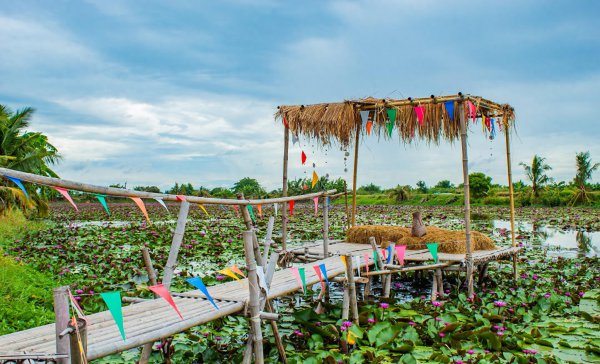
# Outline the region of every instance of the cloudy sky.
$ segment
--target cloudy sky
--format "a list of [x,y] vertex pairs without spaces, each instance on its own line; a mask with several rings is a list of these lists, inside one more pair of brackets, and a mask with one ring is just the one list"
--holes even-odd
[[[512,144],[515,180],[524,178],[519,162],[529,162],[535,153],[544,157],[553,168],[551,174],[557,181],[573,179],[575,152],[590,150],[595,161],[600,160],[600,126],[596,110],[600,93],[600,1],[442,1],[418,0],[312,1],[290,2],[267,0],[191,1],[23,1],[0,7],[0,102],[14,109],[32,105],[37,111],[31,128],[46,133],[65,157],[56,169],[63,178],[99,184],[157,185],[166,188],[178,181],[211,187],[228,185],[245,176],[257,178],[268,188],[281,187],[283,130],[272,118],[278,104],[304,104],[370,96],[396,98],[463,93],[478,95],[516,107],[518,131]],[[458,183],[462,177],[460,145],[402,145],[396,139],[380,143],[373,137],[360,142],[359,185],[371,182],[384,186],[426,181],[429,186],[444,178]],[[325,150],[304,139],[290,150],[290,178],[312,175],[312,167],[301,167],[300,150],[304,149],[320,174],[351,179],[351,160],[344,162],[344,152],[335,146]],[[469,135],[471,170],[489,173],[496,183],[506,184],[504,140],[488,141],[476,126]]]

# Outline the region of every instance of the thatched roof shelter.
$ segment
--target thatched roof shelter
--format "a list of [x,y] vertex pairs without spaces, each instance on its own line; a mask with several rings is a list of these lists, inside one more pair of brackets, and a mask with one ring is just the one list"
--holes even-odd
[[[392,126],[403,142],[410,143],[415,140],[422,140],[438,144],[442,139],[452,142],[460,138],[460,128],[458,106],[459,102],[471,102],[475,109],[477,118],[485,117],[503,127],[511,127],[515,120],[514,110],[509,104],[499,104],[478,96],[463,95],[459,94],[447,96],[396,100],[369,98],[339,102],[308,105],[280,105],[275,115],[276,119],[284,122],[292,133],[314,139],[326,146],[333,141],[347,147],[356,137],[356,133],[364,133],[365,115],[371,120],[374,133],[389,139],[390,117],[396,115]],[[420,106],[423,113],[420,121],[415,108]],[[466,116],[471,111],[466,106],[463,110]]]

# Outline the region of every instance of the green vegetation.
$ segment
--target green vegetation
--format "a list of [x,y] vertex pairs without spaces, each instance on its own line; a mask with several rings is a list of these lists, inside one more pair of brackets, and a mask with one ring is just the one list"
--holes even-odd
[[539,197],[539,189],[543,187],[552,181],[552,178],[549,177],[544,173],[552,169],[549,165],[545,163],[545,158],[534,155],[531,166],[527,165],[521,161],[520,165],[524,168],[527,177],[532,184],[532,193],[535,198]]

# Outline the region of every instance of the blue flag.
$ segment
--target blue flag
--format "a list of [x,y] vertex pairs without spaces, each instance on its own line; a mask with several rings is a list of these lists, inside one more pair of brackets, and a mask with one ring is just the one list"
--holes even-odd
[[329,284],[327,273],[326,267],[324,263],[323,263],[319,265],[320,270],[329,288],[330,282]]
[[5,176],[18,186],[24,193],[27,199],[29,199],[28,193],[27,192],[20,180],[17,178],[6,175]]
[[218,307],[209,293],[206,287],[201,278],[197,277],[193,277],[186,280],[188,283],[194,286],[200,290],[207,298],[213,305],[218,311]]
[[390,245],[388,245],[387,250],[387,259],[386,263],[389,264],[391,263],[392,253],[392,246]]
[[446,101],[444,104],[446,110],[450,119],[450,120],[454,120],[454,100],[450,101]]

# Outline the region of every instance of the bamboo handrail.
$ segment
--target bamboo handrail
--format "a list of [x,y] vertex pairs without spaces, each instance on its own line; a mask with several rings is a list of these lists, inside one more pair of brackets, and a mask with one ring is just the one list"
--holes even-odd
[[[0,174],[17,178],[23,181],[38,184],[63,188],[96,194],[101,194],[116,197],[133,197],[159,199],[166,201],[179,201],[176,195],[160,193],[156,193],[100,186],[38,175],[9,169],[4,168],[0,168]],[[303,195],[264,199],[248,199],[240,200],[234,199],[212,198],[184,195],[185,199],[190,203],[205,204],[238,205],[252,205],[282,203],[284,202],[308,200],[315,197],[328,196],[336,193],[338,191],[330,190]]]

